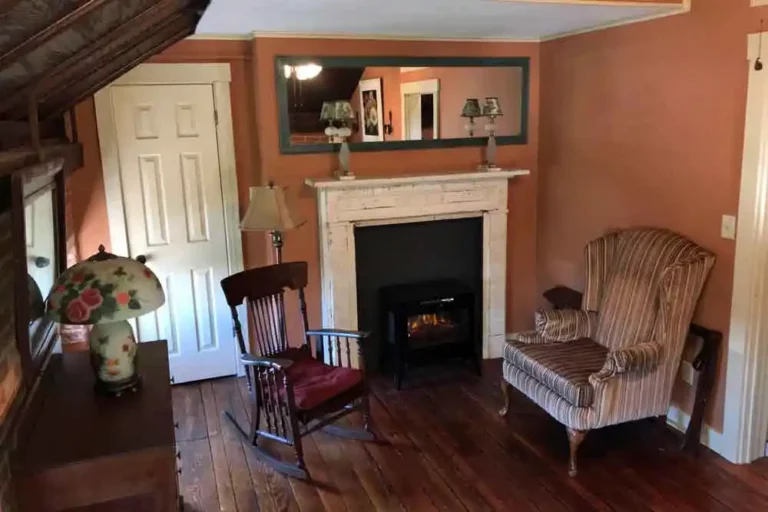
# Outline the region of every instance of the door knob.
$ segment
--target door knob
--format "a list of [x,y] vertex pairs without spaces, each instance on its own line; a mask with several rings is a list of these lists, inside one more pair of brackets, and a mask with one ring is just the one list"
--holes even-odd
[[137,261],[142,264],[146,264],[147,260],[147,257],[144,255],[140,255],[136,257],[136,259]]
[[37,268],[45,268],[49,266],[51,262],[52,261],[48,258],[40,256],[34,258],[34,263]]

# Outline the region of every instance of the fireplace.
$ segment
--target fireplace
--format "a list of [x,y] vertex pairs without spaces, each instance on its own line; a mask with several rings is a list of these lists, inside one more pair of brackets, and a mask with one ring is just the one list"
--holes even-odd
[[451,358],[459,358],[470,361],[479,375],[480,369],[479,337],[475,319],[477,310],[475,294],[470,286],[455,280],[444,280],[383,287],[380,292],[380,300],[384,366],[392,369],[396,388],[400,390],[408,368],[418,365],[431,364]]
[[[476,316],[482,336],[482,353],[485,358],[501,357],[505,343],[506,291],[508,181],[531,173],[526,170],[513,169],[493,172],[461,172],[421,175],[404,175],[393,177],[359,177],[353,180],[339,180],[331,178],[307,178],[305,183],[317,191],[318,227],[320,262],[322,322],[325,327],[354,330],[364,325],[359,313],[358,269],[356,265],[356,238],[361,228],[408,223],[474,217],[482,224],[482,285],[477,297],[483,313],[481,317]],[[357,357],[353,354],[353,364],[357,364]],[[431,279],[423,275],[420,280]]]
[[359,227],[355,229],[355,256],[357,300],[359,328],[372,333],[365,354],[366,369],[393,375],[399,388],[408,368],[430,364],[442,364],[447,358],[458,358],[475,363],[482,352],[482,276],[483,223],[480,217]]

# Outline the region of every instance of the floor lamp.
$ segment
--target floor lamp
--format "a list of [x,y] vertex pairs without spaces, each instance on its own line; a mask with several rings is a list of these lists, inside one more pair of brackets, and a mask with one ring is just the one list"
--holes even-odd
[[303,223],[296,222],[296,216],[287,205],[284,187],[275,187],[271,182],[267,187],[250,187],[250,202],[246,213],[240,225],[241,231],[270,231],[276,264],[282,263],[283,232],[298,227]]

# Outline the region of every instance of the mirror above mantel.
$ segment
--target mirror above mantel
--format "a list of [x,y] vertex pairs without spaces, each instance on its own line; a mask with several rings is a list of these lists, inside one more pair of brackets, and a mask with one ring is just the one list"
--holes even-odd
[[[342,141],[337,134],[340,128],[352,151],[370,151],[478,146],[486,145],[490,131],[494,132],[497,145],[526,144],[528,139],[528,113],[530,82],[529,57],[474,58],[470,57],[340,57],[280,56],[275,59],[276,88],[278,101],[281,153],[288,154],[334,152]],[[477,109],[467,108],[468,100],[477,100]],[[337,117],[328,112],[345,112]]]

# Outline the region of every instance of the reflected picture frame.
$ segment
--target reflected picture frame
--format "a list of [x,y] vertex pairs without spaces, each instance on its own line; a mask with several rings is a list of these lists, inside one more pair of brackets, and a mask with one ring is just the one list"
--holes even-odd
[[363,142],[379,142],[384,141],[383,110],[382,83],[382,78],[373,78],[361,80],[358,85],[361,106],[359,114],[360,118],[360,129]]
[[[513,135],[496,136],[496,145],[526,145],[529,139],[530,113],[530,57],[419,57],[341,56],[324,57],[300,55],[281,55],[274,58],[274,72],[278,112],[279,145],[281,154],[305,154],[338,152],[340,144],[323,143],[301,144],[292,145],[289,118],[288,80],[282,71],[285,65],[298,65],[309,62],[316,63],[324,68],[343,67],[392,67],[409,68],[432,67],[519,67],[522,75],[520,114],[520,133]],[[389,140],[369,142],[355,142],[349,143],[350,150],[354,152],[467,147],[481,147],[486,145],[487,137],[414,140]]]

